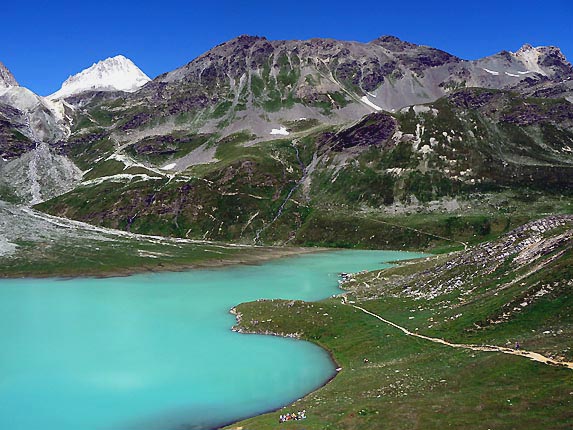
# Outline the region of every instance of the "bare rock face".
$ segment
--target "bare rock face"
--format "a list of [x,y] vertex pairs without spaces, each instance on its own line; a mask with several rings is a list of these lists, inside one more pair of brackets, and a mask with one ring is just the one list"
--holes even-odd
[[5,105],[0,105],[0,159],[7,160],[16,157],[32,149],[35,147],[35,142],[25,135],[25,130],[26,124],[21,121],[23,117],[22,112],[15,108]]
[[82,173],[67,157],[56,154],[44,143],[38,145],[33,149],[16,158],[4,163],[0,164],[0,186],[10,190],[13,195],[17,196],[20,202],[34,204],[44,201],[64,193],[74,188],[80,181]]
[[366,148],[370,146],[374,146],[384,148],[393,144],[388,142],[389,138],[392,137],[397,129],[397,122],[391,115],[381,112],[377,112],[367,116],[357,124],[353,126],[336,133],[327,133],[322,136],[323,146],[327,146],[337,152],[353,148]]
[[73,108],[64,102],[53,102],[37,95],[24,87],[20,87],[10,72],[0,62],[0,200],[6,194],[20,203],[34,204],[61,194],[73,188],[81,179],[81,171],[66,156],[57,155],[49,145],[69,137],[69,130]]
[[[69,135],[73,112],[73,108],[64,101],[51,101],[35,94],[26,88],[17,86],[0,89],[0,117],[6,120],[12,128],[23,134],[27,139],[36,142],[53,142],[67,138]],[[4,142],[0,141],[0,151],[4,150]]]
[[559,48],[554,46],[544,46],[535,48],[527,44],[520,48],[514,55],[533,70],[545,75],[559,79],[564,79],[573,75],[573,66],[567,60]]
[[18,84],[16,80],[12,74],[5,66],[1,61],[0,63],[0,88],[5,88],[13,86],[17,86]]
[[[211,132],[229,127],[230,123],[248,117],[250,122],[257,122],[269,112],[283,112],[288,119],[304,111],[304,116],[328,123],[339,123],[359,119],[366,114],[380,110],[390,111],[417,104],[430,103],[461,88],[476,87],[495,89],[511,89],[527,95],[543,92],[543,97],[573,97],[573,69],[558,48],[525,46],[516,52],[505,51],[476,61],[467,61],[435,48],[413,44],[391,36],[384,36],[368,43],[323,39],[272,41],[262,37],[245,35],[220,44],[182,67],[158,77],[136,93],[126,97],[129,106],[142,106],[122,125],[125,131],[146,126],[158,118],[168,118],[180,115],[201,115],[202,121],[197,132]],[[213,121],[204,116],[205,111],[217,112]],[[252,130],[265,128],[254,124]],[[571,80],[571,85],[563,84],[564,80]]]

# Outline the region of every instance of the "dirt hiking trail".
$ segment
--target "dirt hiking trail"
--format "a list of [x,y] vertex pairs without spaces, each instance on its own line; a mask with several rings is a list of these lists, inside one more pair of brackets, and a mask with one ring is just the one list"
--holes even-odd
[[556,360],[542,355],[538,353],[519,349],[519,350],[505,347],[488,345],[476,345],[451,343],[439,338],[435,338],[415,333],[386,319],[359,306],[351,305],[353,307],[365,313],[374,317],[387,324],[400,330],[406,335],[419,338],[436,343],[442,344],[450,347],[467,349],[476,351],[497,352],[529,358],[530,359],[545,364],[563,367],[573,370],[573,362],[568,362]]

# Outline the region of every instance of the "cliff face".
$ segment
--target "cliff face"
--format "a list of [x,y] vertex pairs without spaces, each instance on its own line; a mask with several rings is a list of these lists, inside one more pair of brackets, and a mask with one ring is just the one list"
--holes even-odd
[[0,88],[6,88],[12,86],[17,86],[18,84],[14,76],[13,75],[6,67],[1,61],[0,63]]

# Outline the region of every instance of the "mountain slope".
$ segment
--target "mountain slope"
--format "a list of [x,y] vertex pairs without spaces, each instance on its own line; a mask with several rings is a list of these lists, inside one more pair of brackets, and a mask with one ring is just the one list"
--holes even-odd
[[[571,210],[572,133],[570,87],[573,69],[557,48],[525,46],[515,53],[506,51],[475,61],[466,61],[444,52],[386,36],[367,43],[315,39],[304,41],[272,41],[259,37],[242,36],[218,46],[180,68],[160,76],[133,93],[117,91],[89,91],[65,98],[73,123],[68,136],[52,142],[52,148],[75,163],[84,173],[79,187],[40,206],[52,213],[133,231],[218,240],[263,241],[282,243],[409,247],[434,246],[445,239],[458,243],[501,231],[539,214]],[[381,220],[387,224],[379,235]]]
[[0,199],[23,203],[35,204],[63,193],[73,188],[81,177],[81,171],[67,157],[54,153],[56,143],[68,138],[75,109],[64,101],[52,101],[37,95],[26,88],[18,86],[12,75],[0,67],[1,76],[8,77],[3,81],[7,86],[0,85]]
[[[570,210],[570,193],[573,175],[573,105],[566,100],[526,98],[507,91],[464,88],[432,104],[404,108],[395,114],[378,112],[347,126],[296,129],[306,120],[291,123],[291,134],[278,140],[252,143],[249,133],[239,133],[223,138],[213,135],[172,135],[167,138],[150,138],[133,145],[123,145],[119,151],[105,134],[93,134],[89,145],[73,144],[66,149],[85,161],[96,160],[80,187],[40,206],[51,213],[133,231],[222,240],[294,242],[304,244],[333,244],[348,246],[358,242],[363,246],[425,247],[435,243],[436,237],[461,238],[488,235],[494,230],[495,219],[530,217],[543,207],[550,211]],[[428,214],[429,218],[420,220],[428,234],[414,235],[381,230],[373,224],[362,229],[341,227],[362,224],[355,217],[396,217],[390,222],[401,225],[399,217],[413,213]],[[180,173],[170,170],[184,141],[190,154],[211,152],[208,161],[190,166]],[[436,213],[452,216],[476,216],[474,225],[470,227],[431,215]],[[85,205],[85,200],[97,201],[97,205]]]
[[142,86],[149,82],[150,78],[141,71],[132,61],[121,55],[120,55],[97,62],[75,75],[69,77],[62,85],[61,89],[47,97],[52,100],[62,99],[89,91],[119,91],[132,92],[137,90]]
[[557,48],[525,46],[516,53],[505,52],[476,61],[465,61],[437,49],[411,44],[389,36],[382,37],[370,43],[346,42],[327,39],[314,39],[306,41],[270,41],[262,37],[242,36],[214,48],[181,68],[158,77],[127,102],[127,106],[139,106],[135,114],[118,107],[132,117],[121,129],[131,131],[173,118],[181,118],[199,132],[220,131],[224,134],[235,132],[244,124],[257,136],[267,136],[279,121],[312,118],[324,123],[338,123],[357,119],[372,111],[399,109],[406,106],[434,101],[456,89],[466,87],[515,88],[525,81],[535,83],[542,81],[554,85],[573,77],[573,69]]
[[[571,419],[571,368],[530,361],[526,353],[538,353],[557,362],[573,362],[573,297],[571,293],[573,253],[573,217],[556,216],[533,221],[495,240],[452,254],[429,257],[416,262],[405,262],[397,267],[370,273],[347,276],[343,286],[346,298],[336,297],[316,303],[273,300],[242,304],[233,309],[238,321],[235,330],[248,333],[273,333],[298,337],[316,343],[331,352],[339,367],[336,377],[325,386],[280,410],[246,420],[228,427],[273,429],[280,414],[305,409],[307,417],[303,427],[310,429],[336,428],[361,429],[440,429],[451,427],[472,429],[497,428],[537,430],[541,428],[566,429]],[[407,335],[397,327],[407,330],[413,335]]]
[[12,74],[5,66],[1,61],[0,63],[0,88],[4,88],[12,86],[17,86],[18,84],[16,80]]
[[158,77],[145,89],[147,94],[172,91],[175,87],[196,84],[217,89],[210,94],[220,94],[222,89],[229,89],[240,101],[242,91],[246,90],[243,102],[255,101],[258,90],[270,100],[272,91],[283,92],[283,97],[292,92],[293,101],[332,103],[327,96],[328,90],[341,92],[346,99],[367,97],[369,101],[385,110],[397,109],[409,105],[432,101],[446,94],[449,88],[462,86],[496,88],[508,88],[529,77],[534,79],[542,76],[554,79],[564,79],[573,75],[573,69],[556,47],[533,48],[528,44],[515,53],[505,52],[476,61],[465,61],[440,50],[412,44],[390,36],[384,36],[370,43],[346,42],[324,39],[314,39],[307,41],[271,41],[258,37],[242,36],[216,47],[181,68]]
[[[85,93],[67,99],[78,108],[74,129],[78,136],[104,128],[119,146],[142,145],[149,141],[166,139],[176,146],[186,147],[185,140],[179,142],[174,136],[193,135],[216,139],[244,132],[249,133],[251,144],[287,136],[290,132],[326,126],[346,124],[372,112],[395,111],[407,106],[429,103],[463,88],[476,87],[511,90],[523,95],[554,98],[573,97],[573,68],[557,48],[525,46],[515,53],[506,51],[476,61],[467,61],[433,48],[411,44],[387,35],[369,43],[347,42],[328,39],[313,39],[305,41],[270,41],[261,37],[241,36],[214,48],[179,69],[159,76],[135,93]],[[192,164],[180,151],[173,151],[181,156],[171,160],[168,164],[175,163],[176,171],[183,171]]]

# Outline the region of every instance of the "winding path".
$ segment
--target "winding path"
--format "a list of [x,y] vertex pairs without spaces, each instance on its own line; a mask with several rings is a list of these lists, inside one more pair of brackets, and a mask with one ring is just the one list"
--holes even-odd
[[520,350],[504,347],[488,345],[484,345],[480,346],[476,345],[451,343],[439,338],[435,338],[415,333],[386,319],[359,306],[351,305],[353,307],[380,320],[385,323],[400,330],[407,335],[427,340],[435,343],[439,343],[450,347],[467,349],[476,351],[497,352],[525,357],[544,364],[553,365],[567,368],[573,370],[573,362],[560,361],[547,357],[535,352]]

